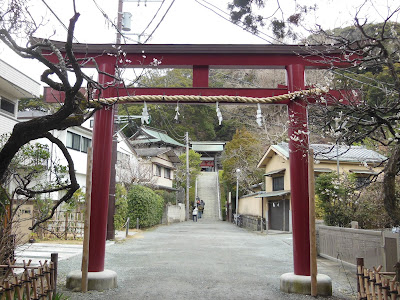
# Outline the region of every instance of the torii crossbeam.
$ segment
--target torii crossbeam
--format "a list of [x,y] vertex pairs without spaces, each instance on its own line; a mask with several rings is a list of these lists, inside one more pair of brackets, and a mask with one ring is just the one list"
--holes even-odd
[[[83,59],[88,58],[84,67],[93,67],[95,63],[102,72],[99,76],[99,82],[105,85],[113,79],[104,74],[114,74],[116,67],[125,68],[141,68],[145,66],[161,68],[193,68],[193,88],[135,88],[119,89],[112,87],[104,91],[103,98],[121,97],[132,95],[162,95],[166,96],[183,95],[202,96],[228,96],[262,98],[277,96],[305,89],[304,68],[329,68],[333,64],[329,58],[335,58],[335,66],[340,66],[340,53],[333,51],[324,46],[310,48],[296,45],[138,45],[121,45],[121,50],[127,54],[122,61],[109,54],[116,53],[116,47],[110,44],[73,44],[73,51],[76,57]],[[276,103],[287,104],[290,124],[289,131],[290,164],[294,275],[310,276],[310,261],[308,169],[307,102],[305,98],[294,95],[293,99],[285,99]],[[93,137],[93,153],[92,202],[89,259],[89,272],[100,272],[104,271],[105,246],[111,158],[113,111],[109,106],[96,113]],[[228,69],[266,69],[272,67],[286,69],[287,75],[287,88],[271,89],[213,89],[208,87],[210,68]],[[54,42],[58,49],[62,49],[64,43]],[[54,54],[51,59],[56,63],[57,59]],[[167,102],[159,98],[155,102]],[[253,103],[261,102],[256,99]]]

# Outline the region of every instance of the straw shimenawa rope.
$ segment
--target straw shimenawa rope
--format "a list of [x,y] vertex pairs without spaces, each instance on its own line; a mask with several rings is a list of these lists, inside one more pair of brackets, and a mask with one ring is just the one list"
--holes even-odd
[[127,96],[106,98],[102,98],[98,100],[92,100],[90,101],[111,105],[118,102],[167,102],[189,102],[212,103],[218,102],[231,103],[250,103],[271,104],[282,101],[290,99],[292,100],[297,97],[315,95],[319,95],[327,92],[327,90],[318,88],[313,89],[305,90],[298,91],[291,93],[275,96],[262,98],[249,97],[241,96],[206,96],[184,95],[165,96],[161,95],[143,95]]

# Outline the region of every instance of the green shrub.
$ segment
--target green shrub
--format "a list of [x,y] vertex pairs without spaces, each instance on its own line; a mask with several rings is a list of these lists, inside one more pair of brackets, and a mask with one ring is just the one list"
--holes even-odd
[[389,227],[393,226],[389,216],[385,210],[382,197],[383,191],[383,184],[380,182],[374,182],[365,187],[358,187],[354,175],[343,175],[338,176],[337,173],[331,173],[327,174],[321,174],[316,180],[316,197],[317,217],[323,217],[326,225],[347,227],[351,221],[357,221],[360,228],[367,229],[373,229]]
[[122,228],[126,221],[128,216],[128,206],[127,195],[127,191],[123,184],[118,183],[116,185],[115,206],[114,225],[117,230],[123,229]]
[[163,198],[165,204],[170,203],[175,204],[176,202],[176,192],[163,190],[156,190],[155,193],[159,195]]
[[354,218],[354,214],[357,207],[357,195],[355,192],[355,178],[351,175],[342,175],[340,176],[336,173],[326,173],[317,177],[315,185],[315,191],[318,198],[317,206],[323,210],[324,222],[330,226],[334,226],[347,227]]
[[141,228],[145,228],[160,224],[162,217],[164,206],[164,199],[153,191],[150,188],[138,185],[134,185],[129,191],[127,196],[128,206],[128,215],[132,221],[131,224],[133,229],[136,219],[139,218],[139,224]]

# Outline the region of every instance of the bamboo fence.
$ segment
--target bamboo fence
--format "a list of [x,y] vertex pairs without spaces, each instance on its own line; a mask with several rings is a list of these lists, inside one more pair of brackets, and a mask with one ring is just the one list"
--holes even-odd
[[83,237],[84,227],[84,212],[78,211],[73,212],[65,211],[60,211],[51,219],[46,222],[46,231],[42,232],[44,237],[52,237],[56,236],[56,237],[65,239],[72,238],[74,239]]
[[396,272],[381,272],[382,266],[380,266],[377,268],[373,267],[373,271],[364,267],[364,263],[363,258],[357,258],[357,279],[358,295],[357,299],[374,300],[391,300],[400,299],[400,284],[397,280]]
[[[0,300],[33,300],[46,299],[50,300],[53,299],[55,288],[56,279],[55,276],[55,268],[53,262],[48,263],[46,259],[43,265],[40,261],[40,266],[30,266],[31,261],[21,266],[14,265],[16,261],[10,262],[6,265],[0,265],[0,270],[4,275],[0,277]],[[25,269],[18,276],[14,271],[19,268]]]

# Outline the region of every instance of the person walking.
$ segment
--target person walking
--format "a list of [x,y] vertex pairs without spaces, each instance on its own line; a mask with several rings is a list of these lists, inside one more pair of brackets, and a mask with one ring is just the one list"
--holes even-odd
[[193,222],[197,222],[198,209],[195,205],[192,213],[193,218]]
[[203,211],[203,207],[199,202],[198,207],[198,218],[201,218],[202,216]]
[[202,199],[200,202],[200,206],[202,209],[201,208],[201,213],[204,214],[205,203]]

